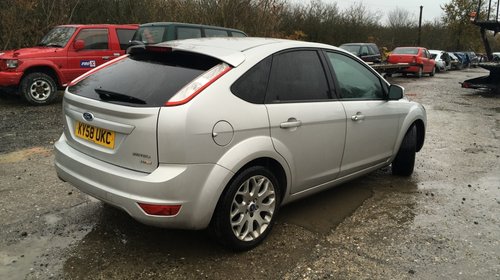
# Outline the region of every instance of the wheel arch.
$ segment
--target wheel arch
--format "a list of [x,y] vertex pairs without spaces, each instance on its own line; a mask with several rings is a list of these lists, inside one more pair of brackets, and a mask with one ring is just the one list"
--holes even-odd
[[424,107],[420,105],[415,105],[410,111],[407,115],[403,122],[394,148],[393,155],[391,162],[395,157],[398,152],[404,137],[409,129],[413,126],[416,126],[417,132],[417,152],[421,150],[423,146],[425,141],[426,127],[426,113]]
[[28,68],[24,70],[24,73],[21,80],[25,78],[28,75],[34,73],[43,73],[49,76],[53,79],[56,84],[57,87],[60,88],[62,87],[60,76],[57,70],[52,67],[48,65],[43,65],[39,66],[33,66]]

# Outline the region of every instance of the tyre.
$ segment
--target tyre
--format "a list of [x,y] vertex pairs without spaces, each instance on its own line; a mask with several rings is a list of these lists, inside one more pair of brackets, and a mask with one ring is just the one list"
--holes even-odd
[[264,240],[271,230],[280,204],[280,189],[277,179],[267,168],[260,166],[254,166],[246,169],[239,173],[235,177],[229,184],[219,200],[210,225],[210,230],[212,234],[221,244],[230,249],[238,251],[242,251],[251,249],[255,247]]
[[404,137],[398,152],[392,164],[392,174],[402,176],[409,176],[413,173],[415,160],[416,148],[416,141],[417,143],[416,134],[416,128],[413,124]]
[[416,74],[417,78],[421,78],[423,75],[423,70],[421,66]]
[[436,71],[436,67],[435,66],[429,74],[430,77],[433,77],[435,75]]
[[39,73],[35,72],[27,75],[21,80],[20,90],[22,95],[26,101],[33,105],[43,105],[50,104],[54,99],[56,97],[57,89],[56,83],[52,77],[44,73]]

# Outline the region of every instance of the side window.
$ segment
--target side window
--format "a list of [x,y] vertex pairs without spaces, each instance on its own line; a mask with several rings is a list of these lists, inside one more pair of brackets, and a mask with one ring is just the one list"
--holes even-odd
[[367,46],[362,46],[361,50],[360,55],[365,56],[363,55],[367,55],[369,54]]
[[84,40],[85,44],[84,50],[100,50],[109,49],[108,36],[108,29],[84,29],[79,32],[75,40]]
[[228,37],[228,32],[224,30],[212,29],[208,29],[206,28],[204,29],[205,33],[205,37]]
[[120,45],[120,47],[122,50],[126,50],[130,40],[131,40],[135,33],[135,30],[131,29],[118,29],[116,30]]
[[375,55],[380,53],[380,52],[377,46],[375,45],[371,45],[369,46],[371,53]]
[[234,37],[248,37],[243,33],[239,32],[231,31],[231,36]]
[[197,38],[201,38],[201,30],[200,28],[186,27],[177,27],[177,39],[184,39]]
[[271,73],[267,95],[267,102],[298,101],[307,101],[324,100],[329,99],[329,88],[323,66],[316,50],[301,50],[299,51],[292,51],[278,54],[273,57]]
[[264,104],[265,96],[269,78],[269,75],[271,67],[272,57],[268,57],[254,66],[241,77],[231,86],[231,90],[233,94],[242,99],[248,102],[258,104]]
[[337,78],[342,99],[352,100],[361,99],[384,99],[384,92],[382,88],[380,79],[373,73],[361,64],[358,62],[346,56],[341,54],[328,52],[327,55]]

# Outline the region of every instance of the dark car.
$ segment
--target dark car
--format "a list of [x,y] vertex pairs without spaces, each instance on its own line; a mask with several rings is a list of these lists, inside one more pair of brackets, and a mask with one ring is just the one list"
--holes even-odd
[[174,40],[210,37],[247,37],[247,34],[240,30],[228,28],[206,25],[171,22],[156,22],[152,23],[141,24],[131,40],[136,43],[153,44]]
[[340,49],[341,48],[354,54],[362,59],[363,61],[368,62],[373,62],[377,63],[381,62],[381,55],[379,49],[376,44],[372,43],[348,43],[340,46]]

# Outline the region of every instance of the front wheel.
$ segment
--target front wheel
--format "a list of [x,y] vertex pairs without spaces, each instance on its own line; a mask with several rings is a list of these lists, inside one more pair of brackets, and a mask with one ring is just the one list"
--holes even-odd
[[223,245],[231,249],[239,251],[248,250],[255,247],[264,240],[271,230],[280,204],[280,190],[277,179],[267,168],[260,166],[254,166],[244,170],[234,178],[220,198],[210,225],[210,229],[217,240]]
[[407,132],[402,142],[398,152],[392,164],[392,172],[394,175],[405,176],[409,176],[413,173],[416,153],[417,134],[415,125],[412,126]]
[[21,87],[20,85],[21,94],[27,102],[33,105],[45,105],[51,103],[56,96],[57,88],[55,81],[52,77],[44,73],[39,73],[35,72],[27,75],[21,80]]

